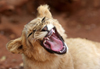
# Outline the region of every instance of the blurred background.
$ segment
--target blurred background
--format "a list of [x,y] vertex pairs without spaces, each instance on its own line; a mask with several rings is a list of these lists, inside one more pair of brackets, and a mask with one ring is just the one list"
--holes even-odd
[[23,28],[25,24],[29,22],[31,20],[35,18],[37,13],[37,10],[36,10],[39,5],[48,4],[50,6],[50,10],[53,16],[53,18],[58,19],[58,20],[63,27],[66,31],[66,33],[68,36],[68,38],[72,37],[74,38],[79,37],[84,38],[95,41],[100,42],[100,0],[0,0],[0,69],[22,69],[23,64],[22,63],[22,59],[21,55],[17,54],[11,54],[6,48],[6,44],[7,42],[20,36]]

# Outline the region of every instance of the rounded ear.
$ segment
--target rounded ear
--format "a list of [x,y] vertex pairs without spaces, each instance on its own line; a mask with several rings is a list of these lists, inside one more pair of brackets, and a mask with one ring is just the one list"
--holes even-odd
[[9,51],[15,54],[21,54],[23,51],[22,47],[23,48],[22,44],[22,40],[21,37],[19,38],[18,38],[14,40],[9,41],[6,46]]
[[52,18],[52,16],[49,10],[49,9],[48,5],[40,5],[37,10],[38,10],[38,17],[43,17]]

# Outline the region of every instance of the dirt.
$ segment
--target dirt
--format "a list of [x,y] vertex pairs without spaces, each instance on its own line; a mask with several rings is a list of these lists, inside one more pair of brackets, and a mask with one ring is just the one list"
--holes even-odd
[[[100,9],[99,7],[94,9],[95,8],[91,8],[87,7],[89,8],[82,9],[78,11],[73,14],[71,14],[69,15],[64,12],[62,13],[52,12],[53,16],[53,18],[58,19],[58,20],[62,26],[63,26],[66,31],[66,33],[69,39],[70,38],[84,38],[94,41],[100,42]],[[33,15],[31,15],[27,13],[23,13],[20,15],[13,15],[9,17],[3,16],[2,16],[1,20],[2,22],[0,24],[0,69],[22,69],[22,58],[20,54],[11,54],[6,48],[6,46],[7,42],[11,40],[21,36],[21,33],[24,26],[26,24],[31,20],[35,18],[35,16]]]

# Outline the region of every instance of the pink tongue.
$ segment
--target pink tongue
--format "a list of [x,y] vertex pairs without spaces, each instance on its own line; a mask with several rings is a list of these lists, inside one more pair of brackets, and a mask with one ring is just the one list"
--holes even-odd
[[62,50],[63,46],[63,45],[62,41],[55,36],[52,36],[48,39],[51,39],[46,41],[49,45],[50,43],[50,48],[54,51],[58,51]]

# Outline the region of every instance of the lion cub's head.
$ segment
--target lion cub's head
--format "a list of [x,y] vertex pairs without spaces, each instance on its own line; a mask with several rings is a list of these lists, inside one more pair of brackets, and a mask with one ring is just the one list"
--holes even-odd
[[7,48],[10,52],[15,53],[19,53],[23,54],[28,57],[30,58],[34,57],[35,59],[39,59],[40,56],[43,60],[43,56],[45,60],[46,59],[48,58],[45,58],[49,55],[54,54],[52,55],[57,54],[62,54],[66,53],[67,49],[67,47],[65,43],[65,41],[64,43],[66,37],[65,32],[62,27],[58,22],[57,20],[53,19],[53,18],[50,12],[49,11],[48,5],[42,5],[36,10],[38,10],[38,14],[37,18],[31,21],[27,24],[25,26],[22,32],[22,33],[21,37],[18,38],[14,40],[12,40],[7,44]]

